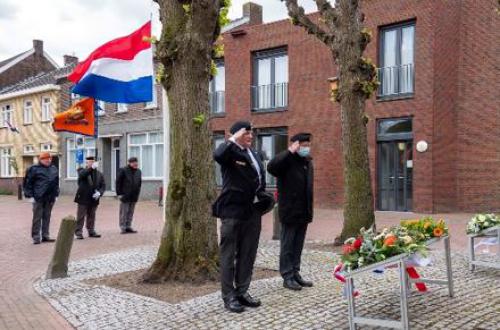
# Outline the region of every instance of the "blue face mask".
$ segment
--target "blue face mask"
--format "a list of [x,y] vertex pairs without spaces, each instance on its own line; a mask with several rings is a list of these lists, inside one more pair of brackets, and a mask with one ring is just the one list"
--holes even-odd
[[298,153],[298,155],[302,157],[306,157],[309,156],[310,152],[310,147],[300,147],[297,153]]

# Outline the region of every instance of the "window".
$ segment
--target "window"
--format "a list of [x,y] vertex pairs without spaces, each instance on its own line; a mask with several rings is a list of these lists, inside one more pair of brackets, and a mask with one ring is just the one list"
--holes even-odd
[[217,73],[209,83],[209,97],[211,112],[215,114],[225,113],[225,67],[223,61],[220,60],[216,62]]
[[252,92],[252,107],[254,111],[273,110],[286,108],[288,104],[288,57],[285,50],[282,49],[278,50],[255,52],[253,62],[254,68]]
[[52,120],[52,105],[50,97],[42,97],[42,110],[41,121],[44,122],[48,122]]
[[[225,141],[224,134],[225,133],[216,133],[213,138],[214,148],[214,150],[218,148]],[[216,161],[215,164],[215,177],[217,186],[222,186],[222,178],[221,167]]]
[[128,135],[128,157],[137,157],[144,178],[157,179],[161,179],[163,176],[164,167],[163,154],[163,133],[159,132],[148,132],[150,133],[132,134]]
[[32,145],[24,145],[23,149],[24,153],[25,154],[29,154],[34,153],[34,146]]
[[[80,167],[76,160],[77,148],[75,144],[75,138],[67,138],[67,178],[77,178],[77,168]],[[83,160],[88,156],[95,156],[95,139],[90,137],[78,137],[78,149],[83,149]]]
[[128,105],[124,103],[117,103],[117,111],[118,113],[127,112],[128,110]]
[[98,100],[97,103],[97,116],[104,116],[105,114],[105,102],[101,100]]
[[82,97],[78,94],[71,93],[71,104],[74,104],[82,99]]
[[379,97],[412,95],[414,92],[414,52],[415,30],[415,23],[413,22],[387,27],[381,28],[380,33],[380,67],[378,70],[378,74],[380,82],[379,93]]
[[32,101],[30,100],[26,100],[24,103],[23,120],[25,125],[32,124],[33,118],[33,108]]
[[[267,169],[267,165],[270,160],[279,153],[287,149],[288,147],[288,139],[287,132],[286,128],[277,128],[275,129],[266,129],[256,130],[256,150],[260,153],[263,158],[264,164],[264,168]],[[266,184],[270,186],[276,186],[276,178],[268,173],[266,169]]]
[[0,148],[0,177],[13,177],[15,173],[14,168],[12,163],[13,161],[13,157],[12,148],[8,147],[10,148]]
[[13,109],[11,105],[9,104],[5,105],[3,105],[1,109],[1,120],[0,127],[8,127],[8,122],[10,125],[14,125],[13,120]]
[[40,146],[41,153],[42,152],[48,152],[52,151],[53,147],[51,143],[42,143]]
[[145,108],[156,108],[157,106],[157,87],[154,83],[153,85],[152,94],[152,101],[148,102],[145,104]]

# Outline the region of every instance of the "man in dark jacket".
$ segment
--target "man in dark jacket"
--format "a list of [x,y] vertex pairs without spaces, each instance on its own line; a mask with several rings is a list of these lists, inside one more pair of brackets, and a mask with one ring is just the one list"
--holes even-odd
[[222,296],[225,308],[232,312],[240,313],[245,310],[243,306],[252,307],[257,307],[261,305],[260,301],[250,296],[247,291],[250,284],[257,251],[261,227],[261,214],[267,210],[267,206],[260,210],[254,203],[258,201],[259,196],[265,196],[265,173],[261,158],[251,149],[253,135],[250,122],[238,121],[230,129],[231,137],[214,151],[214,158],[221,166],[223,184],[221,193],[213,206],[213,215],[221,219],[220,238],[220,255]]
[[280,272],[284,280],[284,287],[293,290],[300,290],[304,287],[311,287],[313,283],[303,279],[300,274],[300,262],[308,224],[313,220],[313,167],[312,160],[309,155],[310,147],[310,133],[300,133],[291,138],[292,143],[288,150],[282,152],[268,163],[268,172],[277,178],[279,217],[281,222],[280,253]]
[[49,228],[52,208],[59,193],[59,175],[57,167],[51,164],[52,158],[49,153],[43,153],[39,155],[39,163],[30,167],[26,173],[23,186],[25,197],[30,198],[33,204],[32,237],[34,244],[40,244],[40,242],[54,242],[55,240],[50,238],[49,233]]
[[93,156],[86,157],[86,168],[78,168],[78,189],[74,201],[78,204],[77,213],[77,224],[75,232],[76,239],[83,239],[83,227],[85,222],[90,237],[98,238],[102,236],[95,232],[95,223],[96,211],[99,204],[99,200],[105,190],[105,183],[102,173],[97,170],[98,164]]
[[120,205],[119,224],[122,234],[133,233],[137,233],[137,231],[132,228],[132,222],[136,203],[138,200],[140,194],[142,182],[142,175],[138,165],[138,161],[136,157],[131,157],[128,161],[128,166],[121,168],[118,172],[116,180],[116,192],[121,201]]

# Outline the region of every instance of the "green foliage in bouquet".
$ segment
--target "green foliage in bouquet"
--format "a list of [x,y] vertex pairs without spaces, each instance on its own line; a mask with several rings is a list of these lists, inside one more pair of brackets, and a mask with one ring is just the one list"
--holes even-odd
[[476,234],[486,229],[491,228],[496,226],[500,226],[500,218],[494,214],[476,214],[468,223],[466,229],[467,234]]

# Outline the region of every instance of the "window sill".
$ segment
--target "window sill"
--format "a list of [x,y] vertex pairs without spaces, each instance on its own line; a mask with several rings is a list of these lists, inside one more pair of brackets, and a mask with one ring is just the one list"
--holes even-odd
[[39,122],[44,123],[51,123],[52,120],[42,120]]
[[222,118],[226,117],[226,113],[224,112],[222,113],[212,113],[210,114],[210,118]]
[[410,94],[402,94],[386,96],[377,96],[376,102],[385,102],[402,100],[413,99],[414,97],[414,93]]
[[276,108],[272,109],[252,109],[251,112],[253,114],[261,114],[276,113],[280,113],[288,111],[288,109],[286,108]]
[[33,123],[24,123],[23,126],[28,126],[33,125]]
[[128,110],[124,111],[115,111],[116,114],[121,114],[128,113]]
[[158,105],[153,105],[155,106],[146,106],[145,105],[144,110],[155,110],[159,109]]
[[68,177],[63,180],[65,181],[77,181],[77,178],[75,177],[76,178]]

